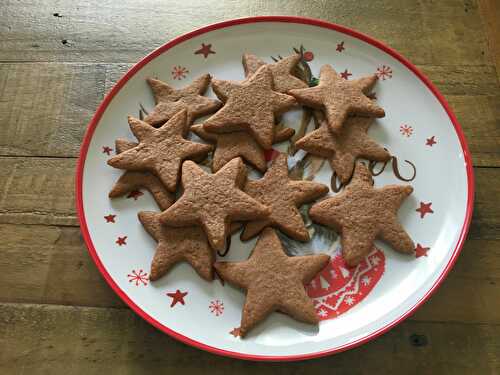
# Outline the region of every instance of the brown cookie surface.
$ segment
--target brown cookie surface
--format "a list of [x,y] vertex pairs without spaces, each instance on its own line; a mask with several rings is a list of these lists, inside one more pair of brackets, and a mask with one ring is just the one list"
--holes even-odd
[[129,116],[129,123],[131,130],[139,141],[137,146],[119,154],[108,160],[108,164],[116,168],[135,171],[148,171],[154,173],[161,181],[169,191],[174,192],[176,188],[182,161],[186,159],[198,159],[205,156],[214,148],[210,145],[192,142],[184,138],[189,129],[187,124],[186,111],[182,110],[163,125],[157,129],[142,121]]
[[242,58],[242,61],[246,77],[252,76],[261,66],[267,65],[271,72],[273,78],[274,90],[282,93],[286,93],[290,90],[295,89],[299,89],[309,87],[306,83],[293,75],[292,71],[300,60],[300,55],[296,54],[284,58],[274,63],[268,64],[253,54],[245,53]]
[[[215,143],[216,147],[213,156],[212,171],[216,172],[231,160],[237,157],[241,157],[256,169],[264,173],[267,168],[267,164],[264,151],[251,135],[244,131],[220,134],[207,132],[201,123],[191,126],[191,131],[207,142]],[[285,128],[281,130],[277,130],[274,138],[274,142],[280,142],[293,136],[295,132],[292,128]]]
[[357,162],[351,182],[346,186],[345,190],[337,195],[314,204],[309,211],[310,218],[317,223],[333,228],[341,233],[341,240],[343,255],[347,265],[356,266],[372,249],[376,238],[383,240],[392,246],[395,250],[405,253],[412,253],[415,247],[413,242],[398,220],[397,212],[404,199],[412,193],[413,189],[410,185],[388,185],[381,188],[374,188],[372,177],[367,167],[362,162]]
[[211,78],[210,74],[205,74],[195,79],[190,85],[179,89],[175,89],[166,83],[156,79],[148,78],[147,81],[153,92],[156,105],[152,111],[144,118],[144,121],[154,126],[163,124],[178,112],[184,109],[187,111],[187,121],[189,125],[197,118],[217,111],[223,105],[217,100],[203,96],[209,86]]
[[248,260],[240,262],[216,262],[214,266],[224,280],[246,290],[246,299],[243,308],[240,331],[240,336],[244,336],[256,325],[274,311],[280,311],[302,322],[313,324],[317,324],[319,320],[316,314],[313,303],[305,291],[304,285],[310,282],[315,276],[320,271],[328,264],[330,257],[325,254],[289,257],[285,253],[282,245],[274,230],[267,228],[262,233]]
[[241,240],[247,240],[255,236],[262,231],[265,227],[272,226],[277,228],[290,237],[302,241],[308,241],[310,237],[298,208],[303,204],[314,200],[328,193],[329,188],[322,184],[314,182],[301,180],[291,180],[288,173],[287,156],[281,153],[275,160],[264,176],[258,180],[248,180],[245,185],[244,191],[251,196],[263,204],[271,208],[271,213],[268,218],[248,222],[244,230],[241,235]]
[[224,249],[225,240],[230,232],[230,224],[235,221],[245,221],[263,218],[270,214],[270,209],[246,194],[241,189],[246,179],[246,167],[240,158],[235,158],[214,174],[208,174],[192,161],[185,161],[182,167],[182,186],[184,191],[181,197],[169,208],[161,214],[161,221],[166,225],[178,227],[196,225],[202,225],[212,247],[219,251]]
[[204,129],[209,132],[220,133],[227,133],[244,130],[249,132],[255,139],[259,145],[265,149],[271,149],[274,137],[275,116],[286,111],[295,105],[296,101],[293,97],[273,91],[273,81],[271,73],[267,66],[262,66],[253,76],[242,82],[226,81],[214,79],[212,84],[214,92],[225,104],[221,109],[204,123]]
[[346,122],[345,126],[337,133],[331,132],[326,122],[323,122],[319,128],[308,134],[296,142],[297,148],[302,149],[312,154],[329,159],[332,169],[334,169],[342,183],[347,183],[351,177],[353,172],[356,159],[360,157],[376,161],[386,161],[390,159],[390,153],[373,140],[369,138],[367,133],[369,128],[373,123],[373,118],[359,117],[349,117]]
[[158,243],[151,265],[150,280],[153,281],[157,280],[167,273],[173,265],[179,262],[184,261],[188,262],[199,275],[199,276],[208,281],[213,280],[213,265],[215,258],[214,250],[212,250],[202,229],[198,227],[193,227],[177,228],[167,227],[161,224],[159,219],[160,213],[143,211],[138,213],[138,217],[145,229]]
[[372,100],[365,95],[373,86],[377,80],[377,76],[375,74],[355,80],[346,80],[339,76],[333,68],[329,65],[322,65],[320,72],[320,80],[317,86],[308,88],[292,90],[288,92],[295,97],[299,103],[315,108],[324,110],[330,129],[334,132],[339,132],[349,115],[360,115],[374,117],[384,117],[386,112]]
[[[152,195],[159,207],[163,210],[167,209],[174,201],[174,195],[168,191],[156,176],[149,172],[144,172],[126,171],[115,183],[112,189],[109,193],[110,198],[120,197],[135,190],[143,188],[147,189]],[[137,146],[137,143],[124,139],[117,139],[115,142],[115,147],[117,154],[118,154]]]

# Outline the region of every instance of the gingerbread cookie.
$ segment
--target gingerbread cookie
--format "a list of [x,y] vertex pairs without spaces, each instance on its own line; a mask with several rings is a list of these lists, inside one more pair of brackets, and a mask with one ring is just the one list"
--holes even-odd
[[244,337],[252,328],[274,311],[281,311],[297,320],[316,325],[319,321],[312,301],[308,296],[305,290],[304,285],[309,283],[329,262],[330,257],[324,254],[288,257],[285,253],[282,245],[275,231],[267,227],[263,232],[259,239],[248,260],[240,262],[216,262],[214,266],[221,277],[228,282],[246,290],[246,299],[243,309],[239,336]]
[[[201,124],[192,125],[190,130],[204,140],[216,144],[212,165],[212,171],[216,172],[231,160],[237,157],[241,157],[256,169],[263,173],[267,168],[264,151],[254,139],[247,133],[243,131],[228,133],[223,133],[219,134],[207,132]],[[274,143],[281,142],[293,136],[295,132],[292,128],[285,128],[276,132],[274,139]]]
[[310,181],[296,180],[290,180],[288,173],[287,155],[281,153],[275,160],[264,176],[258,180],[248,180],[245,185],[244,191],[251,196],[263,204],[271,208],[271,215],[267,218],[248,222],[244,230],[241,235],[241,240],[247,240],[255,236],[268,226],[272,226],[277,228],[290,237],[300,241],[308,241],[310,237],[300,213],[298,209],[304,203],[312,201],[328,193],[329,188],[322,184]]
[[216,112],[222,105],[218,100],[213,99],[203,96],[209,86],[211,78],[209,74],[204,74],[196,79],[189,85],[181,89],[175,89],[169,85],[157,79],[148,78],[147,81],[153,92],[156,105],[152,111],[144,118],[144,121],[155,126],[163,124],[180,111],[184,109],[187,111],[187,121],[190,125],[196,118]]
[[377,80],[377,76],[375,74],[355,80],[348,80],[341,78],[330,65],[322,65],[320,72],[320,80],[318,85],[314,87],[293,90],[289,91],[299,102],[310,107],[324,110],[328,124],[331,130],[338,133],[343,126],[346,120],[349,115],[360,115],[372,117],[384,117],[386,112],[372,100],[365,95],[373,86]]
[[250,77],[262,66],[267,65],[269,68],[273,77],[274,90],[282,93],[286,93],[290,90],[295,89],[299,89],[309,87],[306,83],[292,74],[292,72],[300,60],[300,55],[296,54],[286,57],[274,63],[268,64],[253,54],[245,53],[242,58],[242,61],[245,73],[245,77]]
[[135,171],[148,171],[153,173],[160,178],[161,181],[169,191],[175,192],[180,170],[180,166],[183,160],[188,159],[194,159],[199,160],[200,157],[206,157],[209,151],[214,148],[210,145],[192,142],[186,139],[185,136],[188,130],[186,109],[175,115],[166,123],[157,129],[146,123],[129,116],[129,124],[132,132],[139,139],[139,144],[135,147],[117,155],[108,160],[108,164],[116,168]]
[[[117,181],[109,193],[110,198],[120,197],[135,190],[146,188],[153,196],[159,207],[163,210],[167,209],[174,201],[174,195],[168,191],[156,176],[149,172],[142,172],[126,171]],[[117,139],[115,142],[116,153],[118,154],[135,147],[139,144],[125,139]]]
[[225,240],[230,232],[230,224],[235,221],[245,221],[264,218],[269,215],[270,209],[249,196],[241,190],[246,178],[246,168],[241,159],[237,158],[229,162],[215,174],[208,174],[192,161],[185,161],[182,167],[182,186],[184,190],[183,194],[172,206],[162,213],[161,220],[164,224],[177,227],[197,225],[201,225],[205,231],[209,241],[213,248],[219,251],[224,249]]
[[214,79],[212,85],[214,92],[225,103],[221,110],[204,122],[204,129],[209,132],[220,133],[227,133],[244,130],[249,132],[255,139],[260,146],[267,150],[272,147],[274,136],[275,116],[286,111],[295,105],[296,101],[293,97],[273,91],[273,81],[271,73],[267,66],[262,66],[254,75],[243,82],[224,81]]
[[381,188],[374,188],[372,177],[367,167],[362,162],[357,162],[351,182],[346,186],[345,190],[337,195],[314,204],[309,211],[310,218],[317,223],[333,228],[341,234],[341,242],[344,259],[348,265],[354,266],[360,263],[365,256],[369,254],[372,249],[376,238],[380,239],[388,243],[396,250],[403,253],[412,253],[415,247],[412,240],[397,219],[397,211],[404,199],[412,193],[413,189],[410,185],[388,185]]
[[369,160],[385,162],[391,158],[390,153],[374,141],[368,137],[367,130],[373,122],[373,118],[359,117],[349,117],[346,122],[344,127],[337,133],[331,132],[326,122],[323,122],[318,129],[306,135],[296,142],[296,147],[314,155],[320,156],[329,159],[332,168],[336,173],[343,184],[347,183],[351,177],[354,169],[355,161],[358,157],[365,158]]
[[215,255],[209,244],[205,235],[202,229],[197,227],[174,228],[165,226],[161,224],[159,219],[160,213],[139,211],[138,217],[145,229],[158,243],[151,265],[151,269],[149,279],[153,281],[157,280],[168,272],[174,264],[183,261],[188,262],[199,275],[199,276],[208,281],[213,280],[213,264],[215,259]]

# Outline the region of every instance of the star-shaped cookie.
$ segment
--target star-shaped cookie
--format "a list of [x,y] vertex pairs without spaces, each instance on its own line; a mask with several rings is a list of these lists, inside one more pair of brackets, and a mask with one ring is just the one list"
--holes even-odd
[[[165,210],[174,202],[174,195],[168,191],[161,182],[158,177],[149,172],[126,171],[116,182],[109,193],[109,197],[112,198],[119,197],[138,189],[142,188],[146,188],[153,196],[160,209]],[[117,139],[115,142],[116,153],[119,154],[135,147],[139,144],[125,139]]]
[[273,77],[274,90],[282,93],[286,93],[290,90],[295,89],[299,89],[309,87],[306,83],[293,75],[292,71],[300,60],[300,55],[296,54],[286,57],[274,63],[268,64],[253,54],[245,53],[242,58],[242,61],[245,73],[245,77],[251,77],[261,66],[268,65]]
[[403,253],[413,253],[415,247],[413,242],[398,220],[397,212],[404,199],[412,193],[413,189],[410,185],[388,185],[381,188],[374,188],[372,177],[367,167],[362,162],[357,162],[351,182],[346,187],[344,191],[337,195],[314,204],[309,211],[310,218],[317,223],[333,228],[341,233],[341,240],[343,255],[347,265],[356,266],[372,250],[376,237],[388,243],[396,250]]
[[152,111],[144,118],[144,121],[154,126],[160,125],[167,121],[180,110],[187,109],[187,120],[190,125],[196,118],[216,112],[223,104],[216,100],[203,96],[210,83],[211,77],[208,73],[196,78],[190,85],[180,89],[175,89],[166,83],[156,79],[148,78],[147,81],[153,92],[156,105]]
[[287,154],[280,154],[275,160],[264,176],[258,180],[248,180],[245,185],[244,191],[251,196],[263,204],[271,208],[271,215],[267,218],[248,222],[244,230],[241,235],[241,240],[247,240],[255,236],[259,233],[266,227],[271,226],[277,228],[290,237],[300,241],[308,241],[310,237],[300,213],[298,209],[304,203],[312,201],[328,193],[329,189],[326,185],[310,181],[298,180],[291,180],[288,175]]
[[274,133],[275,116],[288,110],[296,104],[295,99],[291,96],[273,91],[273,81],[270,69],[266,66],[262,66],[253,76],[242,82],[227,81],[214,79],[212,85],[214,92],[225,104],[217,113],[204,122],[204,129],[209,132],[220,133],[225,133],[244,130],[248,131],[265,150],[272,148]]
[[190,141],[184,138],[188,131],[187,118],[186,110],[182,110],[175,115],[167,122],[159,128],[155,128],[148,124],[132,117],[128,119],[131,130],[140,142],[136,147],[119,154],[108,160],[108,164],[116,168],[137,171],[148,171],[154,173],[159,178],[169,191],[175,192],[180,170],[180,166],[183,160],[188,159],[198,159],[205,156],[214,148],[210,145],[203,144]]
[[197,227],[174,228],[165,226],[161,224],[159,219],[160,213],[143,211],[138,213],[138,217],[145,229],[158,243],[151,265],[151,270],[149,279],[153,281],[157,280],[168,272],[173,265],[181,261],[187,261],[199,275],[199,276],[208,281],[213,280],[213,265],[215,258],[214,250],[212,250],[202,229]]
[[[207,132],[201,123],[191,126],[191,131],[207,142],[215,143],[216,147],[213,156],[212,171],[216,172],[231,160],[237,157],[241,157],[256,169],[263,173],[267,169],[267,165],[264,151],[254,139],[254,138],[244,131],[240,131],[229,133],[222,133],[220,134]],[[278,143],[290,138],[294,135],[295,131],[289,127],[276,131],[274,138],[274,143]]]
[[371,160],[384,162],[390,159],[390,153],[374,141],[368,137],[367,131],[373,122],[373,118],[361,117],[349,117],[346,122],[344,127],[337,133],[331,132],[326,122],[323,122],[319,128],[308,134],[296,142],[296,147],[304,150],[312,154],[329,159],[332,167],[335,171],[343,184],[347,183],[351,177],[354,169],[355,161],[358,157],[365,158]]
[[240,157],[229,162],[215,174],[208,174],[195,163],[190,161],[184,162],[182,168],[182,186],[184,190],[183,194],[172,206],[162,213],[161,220],[164,224],[177,227],[197,225],[202,226],[212,247],[217,251],[224,250],[225,240],[230,232],[230,224],[235,221],[245,221],[264,218],[269,215],[270,209],[246,194],[241,189],[246,179],[246,168]]
[[246,298],[243,309],[240,330],[240,337],[244,336],[258,323],[264,319],[273,311],[281,311],[299,321],[312,324],[317,324],[319,320],[316,314],[313,303],[305,291],[304,285],[308,283],[328,264],[330,257],[324,254],[288,257],[285,253],[282,245],[274,230],[266,228],[260,237],[248,260],[240,262],[216,262],[214,266],[224,280],[246,290]]
[[339,132],[349,115],[360,115],[372,117],[384,117],[386,112],[372,100],[365,95],[373,86],[377,80],[377,76],[375,74],[355,80],[346,80],[339,76],[333,68],[329,65],[322,65],[320,72],[320,80],[317,86],[308,88],[292,90],[288,92],[295,97],[299,103],[315,108],[324,110],[328,124],[333,132]]

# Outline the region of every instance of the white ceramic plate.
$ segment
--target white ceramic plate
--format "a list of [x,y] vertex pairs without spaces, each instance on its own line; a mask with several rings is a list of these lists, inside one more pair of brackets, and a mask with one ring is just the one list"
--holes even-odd
[[[446,102],[431,83],[416,68],[394,51],[369,37],[345,28],[318,20],[290,17],[258,17],[224,22],[206,27],[182,36],[166,44],[135,65],[113,88],[98,109],[88,128],[82,147],[77,172],[77,203],[82,232],[90,252],[101,272],[110,285],[130,307],[149,322],[170,335],[194,346],[216,353],[240,358],[262,360],[295,360],[315,357],[344,350],[367,341],[388,330],[415,310],[441,282],[456,260],[468,228],[473,206],[473,180],[471,160],[462,131]],[[304,245],[285,239],[286,248],[293,254],[326,251],[332,255],[332,264],[307,287],[322,320],[318,328],[298,323],[284,315],[275,313],[243,340],[233,335],[239,324],[244,293],[217,281],[206,283],[186,264],[180,264],[159,281],[150,284],[147,278],[155,244],[137,220],[137,212],[143,210],[158,211],[157,207],[149,193],[111,201],[106,195],[122,172],[106,165],[108,154],[113,155],[114,140],[119,137],[133,138],[126,121],[127,114],[137,116],[141,103],[147,111],[154,106],[153,98],[145,78],[151,75],[178,87],[189,84],[193,78],[207,72],[220,79],[243,80],[241,57],[244,52],[251,52],[272,63],[271,56],[287,56],[302,45],[313,75],[317,77],[321,64],[331,64],[350,79],[377,72],[380,78],[375,90],[378,102],[388,114],[370,129],[370,135],[386,147],[398,158],[401,175],[410,175],[413,169],[403,160],[409,160],[416,166],[417,175],[411,183],[415,191],[399,210],[399,218],[419,248],[415,256],[401,255],[380,243],[356,269],[347,269],[338,255],[339,241],[335,233],[308,223],[314,240]],[[245,259],[256,241],[241,243],[235,234],[227,260]],[[375,179],[375,184],[402,183],[389,167]],[[332,171],[326,162],[315,174],[315,180],[329,184]],[[284,116],[285,124],[298,129],[302,111],[295,111]],[[292,168],[305,154],[299,152],[288,160]],[[176,301],[171,295],[177,292],[182,297]],[[276,147],[286,151],[287,142]]]

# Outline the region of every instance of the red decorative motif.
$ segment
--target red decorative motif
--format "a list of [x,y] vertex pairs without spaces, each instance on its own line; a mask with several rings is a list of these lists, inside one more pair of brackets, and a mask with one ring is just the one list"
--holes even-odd
[[427,258],[427,253],[430,248],[428,247],[423,247],[419,244],[417,242],[417,245],[415,249],[415,254],[416,258],[418,258],[422,256],[426,256]]
[[173,79],[180,80],[181,80],[186,77],[186,75],[190,72],[185,67],[179,66],[174,66],[171,73],[173,78]]
[[224,305],[222,301],[218,300],[214,300],[210,302],[209,307],[210,312],[218,316],[222,315],[224,310]]
[[310,51],[306,51],[304,52],[303,53],[303,57],[305,61],[309,62],[313,60],[314,58],[314,54]]
[[213,44],[206,44],[202,43],[200,48],[193,53],[195,54],[199,54],[203,55],[204,58],[206,58],[211,54],[215,54],[216,52],[211,49],[212,45]]
[[431,209],[432,202],[427,203],[421,202],[420,203],[420,207],[415,210],[420,213],[420,217],[423,218],[424,218],[427,213],[431,214],[435,212]]
[[343,79],[348,80],[349,77],[352,76],[352,73],[348,72],[348,71],[346,68],[345,71],[340,73],[340,75]]
[[345,50],[344,43],[344,41],[340,42],[342,43],[337,44],[336,49],[336,51],[341,52]]
[[229,332],[229,333],[235,337],[239,337],[240,335],[240,327],[237,327],[235,328]]
[[108,155],[110,155],[113,150],[113,149],[107,146],[103,146],[102,149],[102,153],[104,153]]
[[279,151],[278,151],[274,149],[269,149],[271,150],[265,150],[264,153],[265,160],[268,162],[273,160],[279,155]]
[[124,237],[118,237],[116,241],[114,242],[120,246],[126,245],[127,236],[122,236]]
[[351,268],[347,266],[339,251],[332,259],[329,265],[324,269],[305,287],[308,294],[313,300],[320,321],[334,318],[346,312],[364,299],[378,282],[383,274],[385,267],[385,256],[381,250],[375,248],[358,266]]
[[431,137],[426,139],[426,145],[431,147],[435,144],[437,143],[435,139],[435,136],[433,136]]
[[139,190],[133,190],[128,194],[126,198],[134,198],[132,199],[136,200],[141,196],[145,194]]
[[413,130],[415,130],[410,126],[406,124],[402,124],[400,127],[400,131],[403,136],[409,137],[413,134]]
[[173,299],[170,305],[171,309],[172,308],[178,303],[182,304],[180,305],[185,305],[184,297],[186,297],[188,293],[187,291],[185,292],[181,292],[178,288],[175,293],[166,293],[167,296]]
[[135,286],[143,285],[146,286],[149,280],[147,274],[141,269],[138,271],[132,270],[131,274],[126,275],[128,276],[130,284],[135,282]]
[[377,68],[377,70],[375,74],[377,75],[379,79],[384,80],[392,78],[392,73],[393,73],[391,68],[385,65],[381,65],[383,66]]
[[106,216],[104,216],[104,218],[106,221],[106,223],[115,223],[115,221],[116,215],[110,214]]

